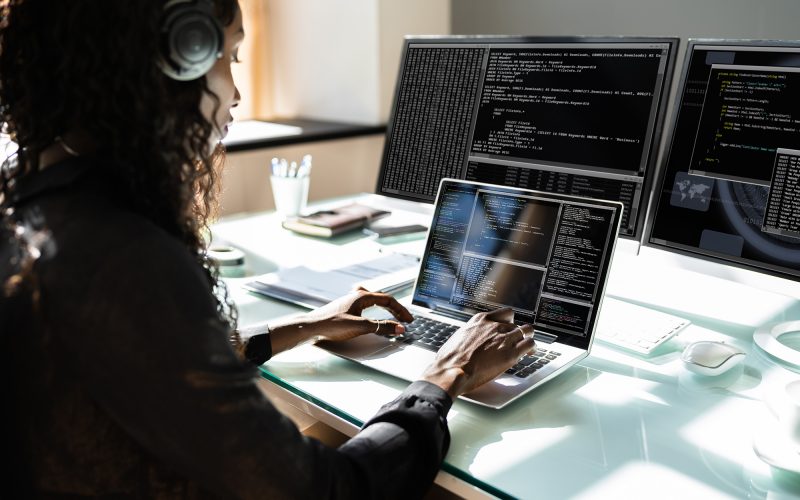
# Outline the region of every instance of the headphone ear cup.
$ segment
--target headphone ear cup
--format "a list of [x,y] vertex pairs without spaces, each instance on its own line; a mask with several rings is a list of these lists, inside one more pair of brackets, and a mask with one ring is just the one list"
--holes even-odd
[[210,0],[174,0],[165,4],[161,29],[161,55],[158,62],[164,74],[175,80],[182,81],[194,80],[206,74],[223,54],[223,30],[212,11],[212,6]]

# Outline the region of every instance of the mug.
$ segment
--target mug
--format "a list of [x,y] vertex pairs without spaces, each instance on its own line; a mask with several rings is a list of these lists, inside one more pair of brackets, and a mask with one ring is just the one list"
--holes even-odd
[[800,453],[800,380],[795,380],[788,383],[769,398],[767,400],[767,405],[778,421],[781,434],[787,438],[789,442],[796,452]]
[[274,175],[270,177],[276,211],[285,218],[300,215],[306,206],[309,188],[309,176],[297,177],[283,177]]

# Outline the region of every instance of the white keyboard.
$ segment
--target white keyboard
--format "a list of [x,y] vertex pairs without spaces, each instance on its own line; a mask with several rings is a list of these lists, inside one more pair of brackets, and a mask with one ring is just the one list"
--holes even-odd
[[606,296],[603,301],[596,331],[597,338],[607,343],[641,354],[648,355],[655,349],[691,323],[687,319]]

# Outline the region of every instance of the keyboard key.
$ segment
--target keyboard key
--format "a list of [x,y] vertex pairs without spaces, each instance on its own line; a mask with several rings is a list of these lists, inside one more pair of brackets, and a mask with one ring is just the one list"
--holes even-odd
[[414,344],[429,350],[436,351],[447,341],[458,328],[450,324],[423,317],[415,317],[412,322],[405,324],[406,330],[405,334],[399,337],[396,337],[397,341],[407,344]]

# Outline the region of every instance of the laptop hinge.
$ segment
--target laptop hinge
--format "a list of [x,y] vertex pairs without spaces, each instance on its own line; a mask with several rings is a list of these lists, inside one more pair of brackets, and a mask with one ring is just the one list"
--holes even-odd
[[555,342],[558,338],[557,336],[547,333],[543,332],[536,330],[538,331],[534,331],[534,340],[538,342],[543,342],[549,344]]
[[466,322],[471,318],[471,315],[455,309],[448,308],[444,306],[435,305],[433,311],[437,314],[448,317],[454,319]]

